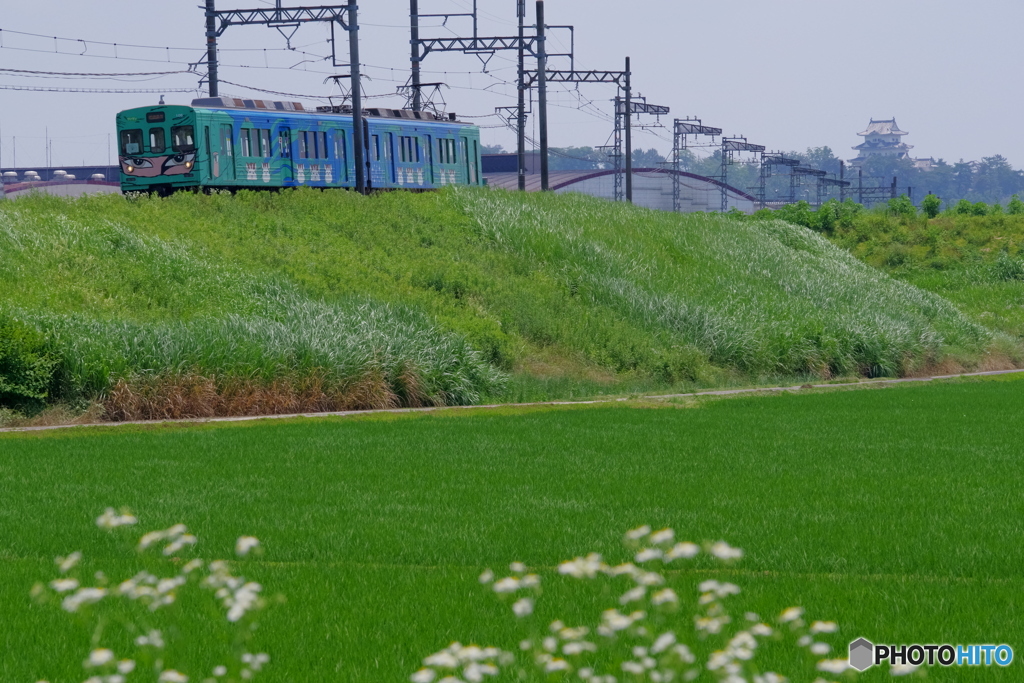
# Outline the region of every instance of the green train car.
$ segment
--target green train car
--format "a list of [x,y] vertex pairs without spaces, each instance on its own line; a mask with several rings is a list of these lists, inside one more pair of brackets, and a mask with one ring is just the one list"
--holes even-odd
[[[191,106],[161,105],[126,110],[117,115],[121,190],[165,194],[184,189],[268,189],[300,186],[354,188],[353,116],[337,107],[319,107],[310,112],[299,103],[221,98],[194,99]],[[481,173],[479,127],[450,118],[441,120],[429,113],[386,109],[367,109],[363,119],[367,186],[372,189],[430,190],[449,185],[484,185]]]

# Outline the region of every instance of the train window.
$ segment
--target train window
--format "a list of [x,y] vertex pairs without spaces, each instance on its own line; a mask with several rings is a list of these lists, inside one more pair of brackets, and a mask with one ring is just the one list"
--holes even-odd
[[150,152],[153,153],[159,154],[163,153],[166,147],[165,132],[163,128],[151,128],[149,132],[149,142]]
[[135,129],[131,130],[125,130],[120,133],[121,151],[122,155],[136,155],[142,153],[142,136],[143,134],[141,129]]
[[185,153],[194,152],[196,148],[194,137],[194,128],[190,125],[185,126],[175,126],[171,128],[172,150],[178,153]]
[[220,128],[221,133],[220,136],[221,139],[220,144],[222,154],[229,157],[233,155],[233,126],[229,124],[222,124]]
[[457,157],[456,144],[454,138],[447,141],[449,145],[450,149],[450,155],[451,163],[457,163]]
[[243,127],[240,131],[240,152],[241,156],[248,157],[253,156],[250,136],[251,130]]
[[268,129],[262,129],[258,131],[259,133],[260,156],[265,157],[271,157],[271,131]]
[[412,138],[415,155],[415,160],[417,163],[421,161],[420,154],[420,141],[418,137]]
[[329,158],[327,139],[327,132],[321,132],[317,135],[319,136],[319,143],[318,147],[319,151],[319,157],[325,159]]
[[374,160],[379,161],[381,157],[380,148],[380,144],[379,135],[372,135],[372,147],[371,152]]
[[299,142],[299,158],[308,158],[308,132],[303,131],[298,138]]
[[278,142],[279,144],[281,157],[286,158],[291,158],[291,140],[290,131],[287,129],[283,129],[278,137]]

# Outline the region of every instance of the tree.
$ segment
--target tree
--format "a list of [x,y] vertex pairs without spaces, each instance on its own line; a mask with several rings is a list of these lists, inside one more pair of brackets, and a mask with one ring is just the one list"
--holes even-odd
[[491,146],[485,145],[481,145],[481,154],[501,154],[506,153],[501,145],[495,145]]
[[591,147],[577,147],[557,148],[551,147],[549,151],[549,169],[553,171],[580,170],[603,170],[611,167],[608,156],[602,152]]
[[633,168],[657,168],[659,164],[667,160],[655,149],[653,148],[645,151],[641,149],[634,149],[632,153]]
[[903,194],[898,197],[890,199],[887,206],[889,213],[897,217],[904,218],[912,218],[916,217],[917,211],[907,194]]
[[922,200],[921,207],[926,217],[930,219],[936,217],[940,212],[942,201],[936,194],[929,194]]
[[1014,215],[1019,215],[1024,214],[1024,203],[1016,193],[1011,198],[1007,206],[1007,213]]

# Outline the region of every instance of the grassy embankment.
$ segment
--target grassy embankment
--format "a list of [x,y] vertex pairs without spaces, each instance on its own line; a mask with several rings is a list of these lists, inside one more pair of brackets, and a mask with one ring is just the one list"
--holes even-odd
[[848,250],[859,259],[896,278],[940,295],[949,300],[976,322],[1020,340],[1024,336],[1024,205],[1012,201],[1008,209],[995,205],[961,203],[930,218],[902,199],[864,211],[851,203],[844,206],[829,203],[824,222],[820,212],[814,213],[806,207],[797,207],[779,212],[782,216],[822,232],[834,243]]
[[[514,619],[475,579],[486,566],[499,570],[518,559],[540,568],[591,550],[621,560],[620,532],[643,523],[673,526],[683,540],[727,540],[747,551],[739,565],[724,572],[702,561],[682,571],[695,588],[679,595],[688,605],[697,599],[696,583],[710,576],[739,583],[745,591],[729,602],[737,615],[749,609],[769,617],[793,603],[806,606],[809,618],[834,618],[842,630],[826,638],[841,656],[848,641],[863,635],[874,642],[1009,643],[1019,653],[1024,635],[1024,533],[1021,528],[1021,383],[1006,379],[881,389],[695,401],[661,409],[639,406],[512,410],[179,427],[126,427],[0,435],[0,497],[8,502],[0,520],[0,680],[80,681],[90,634],[58,609],[32,604],[30,586],[55,574],[53,557],[82,549],[85,577],[101,567],[112,578],[134,573],[138,557],[96,528],[92,520],[105,506],[129,505],[141,518],[135,534],[183,521],[201,538],[195,554],[209,559],[247,533],[261,538],[267,554],[245,566],[245,574],[288,600],[270,609],[253,646],[273,657],[265,681],[403,681],[422,658],[453,640],[515,647]],[[560,580],[546,583],[538,623],[558,616],[575,625],[592,615],[594,597],[582,584]],[[1008,668],[931,669],[929,681],[1014,680],[1021,663]],[[798,669],[789,649],[765,650],[765,668],[789,673]],[[892,680],[884,670],[860,676],[856,680]],[[216,663],[197,652],[200,672]],[[103,642],[117,642],[113,623]]]
[[719,216],[677,216],[576,196],[547,196],[464,190],[422,195],[391,193],[367,198],[348,193],[297,192],[137,199],[100,195],[73,201],[43,196],[0,206],[0,392],[6,405],[99,400],[107,418],[158,417],[536,399],[662,388],[718,385],[787,376],[900,375],[942,366],[988,367],[1013,361],[1016,345],[973,322],[937,296],[892,280],[804,229],[773,220],[742,222]]

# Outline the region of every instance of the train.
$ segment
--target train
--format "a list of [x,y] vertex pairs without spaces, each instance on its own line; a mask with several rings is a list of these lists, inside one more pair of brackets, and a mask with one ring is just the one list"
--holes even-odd
[[[299,103],[216,97],[193,99],[191,106],[163,104],[121,111],[116,118],[121,187],[123,192],[144,192],[164,195],[183,190],[207,190],[276,189],[294,187],[355,188],[352,109],[338,106],[319,106],[311,111]],[[457,120],[454,114],[442,116],[420,111],[372,108],[364,110],[363,123],[367,189],[431,190],[450,185],[482,185],[479,126]]]

